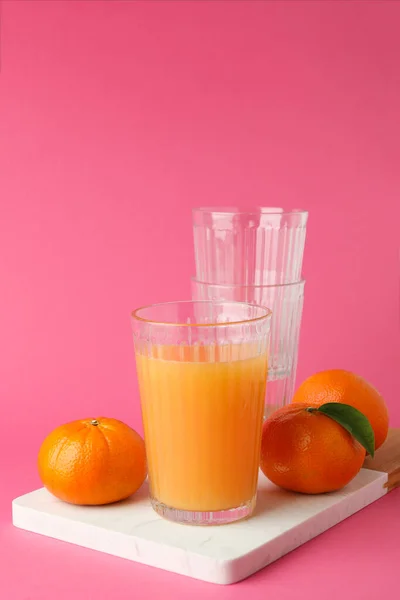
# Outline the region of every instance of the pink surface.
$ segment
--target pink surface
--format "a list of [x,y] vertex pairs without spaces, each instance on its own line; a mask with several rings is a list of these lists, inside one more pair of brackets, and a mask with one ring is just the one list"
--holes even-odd
[[[362,374],[382,391],[389,405],[393,425],[400,426],[399,339],[399,241],[400,37],[400,4],[395,2],[2,2],[0,98],[0,299],[1,305],[0,396],[4,407],[0,453],[4,485],[1,494],[1,543],[7,552],[0,561],[0,598],[7,600],[31,598],[129,598],[141,585],[141,597],[202,598],[205,589],[211,598],[264,598],[269,591],[281,598],[346,595],[351,589],[354,598],[377,598],[394,582],[399,493],[394,493],[236,588],[218,589],[11,529],[10,499],[39,485],[34,465],[38,446],[48,430],[67,420],[104,414],[125,420],[141,430],[129,318],[130,309],[142,303],[188,297],[194,267],[190,207],[201,204],[295,205],[310,209],[304,271],[307,282],[298,379],[324,368],[344,367]],[[12,454],[15,467],[6,465]]]

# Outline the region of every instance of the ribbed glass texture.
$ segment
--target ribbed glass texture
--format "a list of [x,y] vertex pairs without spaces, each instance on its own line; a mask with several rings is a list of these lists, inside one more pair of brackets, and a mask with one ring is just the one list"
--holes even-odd
[[229,301],[247,302],[267,307],[272,310],[271,331],[269,349],[268,383],[266,388],[265,411],[266,417],[278,408],[290,403],[294,392],[297,364],[300,330],[303,306],[305,281],[289,284],[270,286],[215,285],[200,282],[192,278],[192,298],[196,300]]
[[302,265],[308,215],[307,211],[294,209],[289,211],[279,208],[258,207],[245,211],[238,208],[197,208],[193,210],[193,221],[196,279],[204,282],[220,284],[260,285],[272,285],[295,282],[301,279]]
[[249,303],[194,301],[154,305],[136,310],[132,316],[137,370],[144,427],[152,507],[160,514],[173,521],[204,525],[228,523],[249,516],[255,505],[264,404],[271,315],[270,310]]

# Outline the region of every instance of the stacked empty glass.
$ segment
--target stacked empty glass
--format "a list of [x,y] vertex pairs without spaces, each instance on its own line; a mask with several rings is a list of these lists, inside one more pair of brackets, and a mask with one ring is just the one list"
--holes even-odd
[[272,309],[272,314],[265,416],[291,401],[295,386],[300,328],[302,315],[305,281],[301,278],[308,212],[296,209],[288,211],[281,208],[258,207],[250,210],[242,210],[238,208],[206,208],[193,209],[193,218],[196,275],[192,280],[192,296],[194,300],[233,301],[253,303]]

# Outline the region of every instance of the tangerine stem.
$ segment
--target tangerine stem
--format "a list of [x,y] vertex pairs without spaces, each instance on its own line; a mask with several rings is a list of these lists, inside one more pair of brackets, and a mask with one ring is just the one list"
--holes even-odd
[[90,424],[94,426],[98,426],[99,424],[98,420],[92,420]]

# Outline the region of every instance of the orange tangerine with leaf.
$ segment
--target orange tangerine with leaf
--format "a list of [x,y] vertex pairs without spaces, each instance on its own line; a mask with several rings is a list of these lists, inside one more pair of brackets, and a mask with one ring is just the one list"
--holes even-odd
[[288,490],[310,494],[315,494],[335,491],[345,486],[357,475],[363,464],[367,449],[372,455],[374,451],[374,436],[372,428],[365,416],[349,405],[327,403],[319,408],[311,407],[306,403],[297,403],[288,405],[276,411],[264,422],[262,435],[261,458],[261,470],[275,484]]

